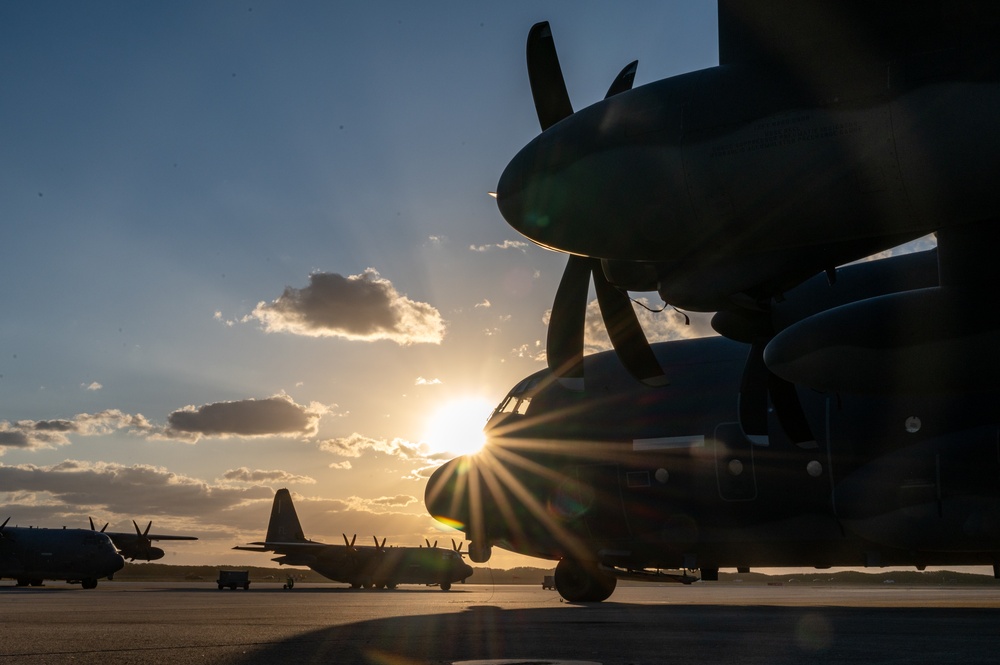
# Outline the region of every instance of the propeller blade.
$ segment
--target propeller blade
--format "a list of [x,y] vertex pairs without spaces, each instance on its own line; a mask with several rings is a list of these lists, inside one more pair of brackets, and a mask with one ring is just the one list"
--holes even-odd
[[562,73],[550,27],[548,22],[541,22],[534,25],[529,32],[526,50],[529,82],[539,123],[543,131],[572,114],[573,110]]
[[145,537],[146,536],[147,536],[150,530],[152,522],[150,520],[147,525],[142,535]]
[[92,517],[88,517],[90,523],[90,527],[92,531],[96,531],[96,528],[94,523]]
[[764,344],[758,342],[751,345],[742,374],[738,405],[739,421],[744,434],[751,441],[765,446],[768,441],[767,411],[768,407],[767,393],[768,371],[763,359]]
[[628,371],[639,381],[650,386],[663,386],[669,383],[646,338],[633,308],[631,300],[626,293],[614,287],[605,276],[598,259],[592,259],[591,263],[596,292],[604,323],[614,348],[619,358]]
[[612,83],[607,92],[605,98],[608,98],[631,89],[633,84],[637,69],[638,61],[635,60],[624,67]]
[[11,518],[12,517],[8,517],[1,525],[0,523],[0,533],[2,533],[2,531],[7,524]]
[[768,445],[768,395],[782,429],[792,442],[799,445],[814,443],[815,438],[804,412],[794,384],[776,375],[767,368],[763,355],[766,342],[754,342],[751,347],[743,372],[739,396],[739,420],[745,435],[752,441],[761,445]]
[[769,371],[768,388],[774,408],[780,424],[790,439],[798,445],[808,448],[810,443],[815,444],[816,440],[803,410],[795,385],[773,373]]
[[583,390],[583,355],[585,318],[591,271],[591,259],[574,255],[570,255],[555,296],[548,326],[546,342],[547,363],[549,367],[565,387],[578,391]]

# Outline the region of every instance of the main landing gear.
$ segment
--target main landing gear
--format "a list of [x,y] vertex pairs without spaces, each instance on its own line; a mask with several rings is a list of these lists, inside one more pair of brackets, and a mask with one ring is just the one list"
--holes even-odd
[[618,579],[612,574],[601,569],[598,563],[589,561],[583,562],[570,559],[561,559],[555,568],[555,583],[556,589],[563,598],[571,602],[600,602],[606,600],[614,592]]

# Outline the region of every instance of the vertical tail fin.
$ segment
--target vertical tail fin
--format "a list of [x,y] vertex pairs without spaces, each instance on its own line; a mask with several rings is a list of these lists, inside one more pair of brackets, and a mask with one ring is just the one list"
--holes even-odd
[[306,540],[296,513],[289,491],[283,488],[277,491],[274,499],[266,536],[266,542],[293,542]]

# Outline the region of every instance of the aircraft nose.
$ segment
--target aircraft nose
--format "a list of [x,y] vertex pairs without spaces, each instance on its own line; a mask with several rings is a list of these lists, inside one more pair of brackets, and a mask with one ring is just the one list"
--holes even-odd
[[433,472],[427,483],[425,490],[425,505],[432,517],[439,521],[462,531],[468,532],[469,517],[468,482],[467,478],[471,467],[470,457],[466,456],[451,460]]

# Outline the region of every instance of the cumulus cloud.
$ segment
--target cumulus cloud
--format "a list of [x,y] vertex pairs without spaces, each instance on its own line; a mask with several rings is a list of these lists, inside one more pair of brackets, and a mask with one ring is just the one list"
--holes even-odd
[[310,477],[295,474],[281,470],[250,470],[247,466],[226,471],[223,475],[223,480],[259,484],[284,484],[288,483],[309,484],[314,484],[318,481]]
[[477,252],[486,252],[494,250],[503,250],[514,249],[523,252],[531,245],[531,243],[513,240],[506,240],[501,243],[478,245],[470,245],[469,250]]
[[94,414],[81,413],[70,419],[39,420],[40,421],[22,420],[14,422],[0,421],[0,455],[8,448],[31,449],[49,449],[70,444],[70,435],[87,436],[105,435],[120,431],[141,435],[149,435],[157,430],[142,414],[132,415],[126,414],[118,410],[105,410]]
[[345,501],[349,508],[356,510],[365,510],[375,512],[381,512],[394,509],[403,508],[418,502],[418,499],[409,495],[399,494],[401,495],[379,497],[375,498],[364,498],[355,496],[351,496]]
[[196,441],[202,436],[225,438],[234,436],[241,437],[277,436],[309,438],[317,433],[319,419],[327,412],[328,408],[315,402],[307,406],[296,404],[288,395],[277,395],[269,398],[211,403],[197,407],[189,405],[168,415],[168,426],[164,436],[184,440]]
[[391,440],[367,437],[355,432],[349,436],[327,440],[320,443],[320,449],[334,454],[341,457],[358,458],[367,452],[380,453],[403,460],[423,460],[428,458],[426,445],[418,443],[413,443],[397,437]]
[[[647,307],[633,306],[641,326],[650,343],[718,335],[711,326],[712,313],[691,313],[686,316],[673,308],[668,308],[662,311],[650,311],[658,308],[650,305],[646,298],[637,298]],[[587,306],[584,335],[585,353],[595,353],[613,348],[602,317],[598,301],[594,299],[589,302]],[[548,326],[551,316],[551,310],[547,310],[542,321]],[[522,347],[520,355],[527,356],[526,349]],[[544,359],[544,355],[537,355],[535,359]]]
[[260,302],[251,314],[262,323],[266,332],[283,332],[314,337],[333,336],[362,341],[390,340],[402,345],[417,343],[441,343],[445,332],[445,324],[439,312],[432,305],[411,300],[398,292],[389,280],[382,278],[374,268],[368,268],[362,274],[345,277],[335,273],[313,273],[309,279],[309,285],[301,289],[288,287],[279,298],[270,303]]
[[96,381],[89,384],[81,384],[86,390],[91,391],[98,391],[102,389],[103,385]]
[[247,501],[271,497],[271,489],[263,487],[214,487],[200,480],[173,473],[162,467],[138,464],[129,466],[115,463],[67,460],[51,466],[21,465],[12,466],[0,465],[0,485],[6,494],[4,502],[29,509],[33,506],[45,506],[49,512],[58,507],[72,514],[80,507],[126,515],[150,516],[161,515],[184,516],[201,516],[232,508]]
[[418,377],[416,380],[415,385],[422,386],[439,385],[443,382],[439,379],[435,378],[431,379],[427,379],[423,377]]

